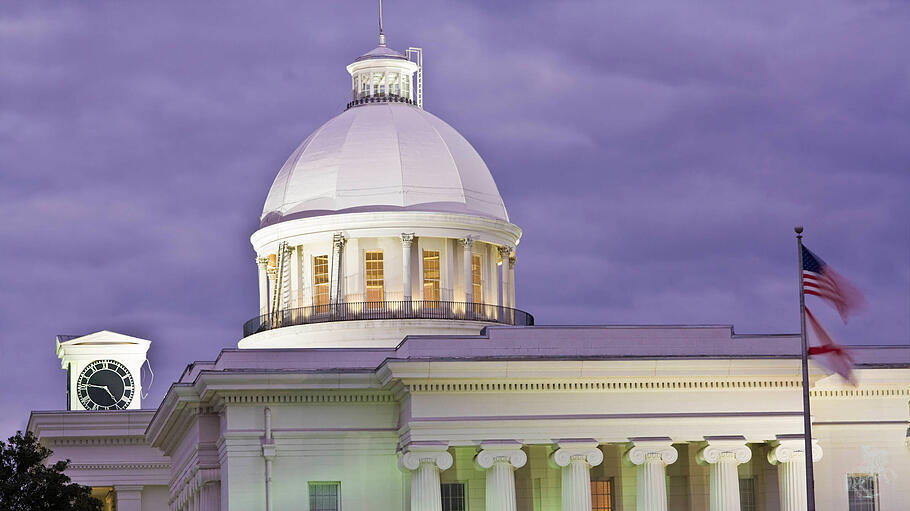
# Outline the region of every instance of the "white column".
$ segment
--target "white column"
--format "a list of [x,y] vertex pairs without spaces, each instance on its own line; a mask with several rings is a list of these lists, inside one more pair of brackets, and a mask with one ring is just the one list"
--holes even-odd
[[290,296],[287,305],[288,310],[300,307],[300,297],[302,280],[300,273],[300,246],[289,247],[290,281]]
[[466,237],[459,240],[463,248],[463,277],[465,289],[464,303],[473,303],[473,286],[472,263],[472,248],[474,241],[470,237]]
[[517,259],[513,254],[509,258],[509,307],[514,308],[516,307],[515,280],[515,273],[514,269]]
[[752,455],[751,451],[746,445],[744,437],[705,437],[709,444],[698,452],[696,459],[699,464],[706,464],[710,466],[710,511],[739,511],[741,506],[739,488],[738,465],[749,461]]
[[[779,437],[768,454],[768,460],[771,464],[778,465],[778,478],[780,502],[780,511],[807,511],[806,462],[804,440],[796,437],[783,439]],[[814,463],[821,460],[823,454],[822,449],[817,445],[817,441],[813,440],[812,453]]]
[[333,234],[333,259],[331,271],[332,280],[330,284],[331,299],[332,303],[342,303],[344,300],[344,270],[343,272],[344,248],[346,239],[341,232]]
[[499,252],[502,263],[501,269],[502,279],[502,307],[512,307],[510,300],[510,293],[511,287],[509,283],[510,279],[509,262],[511,251],[510,247],[503,246],[499,248]]
[[260,315],[264,315],[268,314],[268,304],[269,300],[268,293],[269,287],[267,269],[268,261],[268,257],[257,257],[256,261],[258,268],[258,279],[260,303]]
[[527,458],[526,454],[520,449],[521,444],[517,442],[509,442],[507,443],[481,443],[481,450],[474,459],[476,467],[486,471],[485,509],[501,511],[516,511],[516,500],[514,476],[514,470],[525,465]]
[[137,485],[126,485],[122,486],[115,486],[114,489],[116,496],[116,507],[118,511],[142,511],[141,498],[143,486]]
[[603,460],[603,454],[597,447],[597,443],[591,439],[582,441],[562,441],[558,443],[559,448],[551,456],[551,462],[561,468],[561,491],[562,511],[590,511],[592,506],[590,483],[590,468],[599,465]]
[[625,454],[627,460],[637,466],[637,484],[636,507],[637,511],[667,511],[666,466],[675,462],[678,457],[678,452],[673,448],[670,438],[648,438],[636,439],[632,438],[633,447]]
[[411,474],[411,500],[410,511],[441,511],[442,507],[439,472],[450,468],[453,463],[453,458],[448,452],[439,448],[413,448],[399,457],[399,467],[403,470],[408,470]]
[[407,302],[412,300],[411,260],[411,250],[414,238],[414,233],[401,233],[402,249],[402,275],[403,301]]

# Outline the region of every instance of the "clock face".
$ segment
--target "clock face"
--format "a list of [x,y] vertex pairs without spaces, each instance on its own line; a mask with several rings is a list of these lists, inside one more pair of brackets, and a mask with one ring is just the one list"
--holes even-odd
[[134,380],[128,369],[122,364],[113,360],[97,360],[86,366],[80,374],[76,383],[77,395],[80,402],[86,410],[117,410],[126,409],[132,400],[135,390]]

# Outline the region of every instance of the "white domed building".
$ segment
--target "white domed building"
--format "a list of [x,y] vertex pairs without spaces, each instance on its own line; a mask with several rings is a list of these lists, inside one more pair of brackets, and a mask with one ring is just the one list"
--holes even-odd
[[[805,509],[807,449],[804,440],[799,335],[740,335],[729,326],[534,326],[533,316],[516,308],[514,264],[521,230],[511,222],[490,170],[472,146],[455,129],[422,108],[420,49],[403,54],[386,46],[382,35],[379,46],[348,65],[353,91],[347,109],[311,133],[283,165],[268,192],[259,228],[251,237],[259,283],[259,313],[245,324],[237,348],[225,348],[210,361],[192,362],[156,408],[142,408],[143,364],[149,341],[105,331],[86,336],[58,338],[57,353],[68,376],[68,410],[32,412],[28,426],[59,457],[73,460],[68,472],[76,482],[92,486],[108,511],[387,510],[434,511],[702,511],[794,511]],[[855,348],[857,387],[813,364],[809,372],[816,495],[820,511],[905,510],[910,502],[910,451],[907,446],[910,403],[910,348],[897,346]]]

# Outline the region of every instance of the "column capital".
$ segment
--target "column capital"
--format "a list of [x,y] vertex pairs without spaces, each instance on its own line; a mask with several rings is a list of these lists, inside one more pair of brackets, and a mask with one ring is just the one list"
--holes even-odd
[[514,255],[510,255],[508,259],[509,263],[509,267],[510,269],[514,268],[515,265],[517,261],[517,257]]
[[[805,444],[802,435],[779,435],[776,441],[772,442],[767,456],[768,462],[774,465],[781,463],[785,463],[789,462],[795,458],[800,459],[804,459],[805,453]],[[823,450],[818,444],[818,440],[812,439],[812,461],[816,462],[820,461],[823,455]]]
[[751,459],[752,455],[751,449],[747,446],[744,437],[704,437],[708,444],[697,453],[696,459],[699,464],[713,464],[718,462],[722,459],[733,459],[738,464],[742,464],[747,462]]
[[264,256],[258,256],[253,260],[260,266],[264,268],[268,265],[269,259],[268,257]]
[[506,246],[499,246],[498,251],[503,261],[507,261],[512,251],[512,247]]
[[559,448],[551,454],[551,460],[557,467],[566,467],[573,461],[584,461],[591,467],[599,465],[603,460],[603,454],[595,440],[560,440],[557,444]]
[[342,232],[338,232],[333,234],[333,243],[338,249],[342,248],[345,244],[347,240]]
[[415,238],[415,233],[401,233],[401,239],[403,247],[408,248],[411,246]]
[[678,452],[672,445],[671,439],[664,437],[650,437],[646,438],[629,438],[632,446],[625,454],[624,458],[634,465],[641,465],[649,461],[659,461],[666,465],[674,463],[678,458]]
[[453,465],[453,458],[451,454],[447,452],[447,445],[418,445],[409,447],[400,455],[398,464],[401,470],[413,471],[418,469],[421,464],[430,463],[434,464],[441,470],[445,470],[449,468]]
[[460,244],[466,249],[471,249],[474,243],[474,238],[473,240],[470,236],[466,236],[466,237],[459,239]]
[[482,442],[481,449],[474,458],[475,466],[480,469],[485,470],[490,468],[497,462],[505,462],[517,469],[525,465],[527,461],[527,455],[521,448],[522,444],[518,442]]

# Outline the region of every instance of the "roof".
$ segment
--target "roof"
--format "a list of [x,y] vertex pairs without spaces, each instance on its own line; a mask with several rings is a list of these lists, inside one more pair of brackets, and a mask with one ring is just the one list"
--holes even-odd
[[388,102],[356,106],[331,119],[311,134],[294,152],[280,170],[268,194],[261,217],[262,227],[287,220],[345,212],[381,211],[421,211],[468,214],[508,221],[506,209],[489,169],[471,144],[453,128],[437,117],[411,104]]
[[407,56],[398,51],[385,46],[380,45],[363,55],[354,60],[355,62],[370,59],[391,58],[407,60]]

